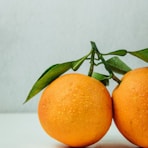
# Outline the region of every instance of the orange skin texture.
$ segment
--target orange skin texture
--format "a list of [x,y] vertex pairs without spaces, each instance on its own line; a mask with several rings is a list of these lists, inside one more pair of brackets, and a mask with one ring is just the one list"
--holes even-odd
[[113,99],[113,104],[114,120],[120,132],[131,142],[136,145],[143,147],[148,147],[148,67],[143,67],[145,68],[138,68],[127,73],[126,73],[122,79],[122,81],[119,86],[115,88],[112,95]]
[[74,147],[78,147],[87,146],[92,144],[100,140],[105,134],[108,130],[111,124],[112,118],[112,101],[109,93],[106,88],[102,83],[95,79],[82,74],[73,73],[71,74],[66,74],[58,78],[51,83],[43,92],[39,102],[38,109],[38,114],[40,122],[43,128],[47,133],[49,135],[55,139],[67,145]]

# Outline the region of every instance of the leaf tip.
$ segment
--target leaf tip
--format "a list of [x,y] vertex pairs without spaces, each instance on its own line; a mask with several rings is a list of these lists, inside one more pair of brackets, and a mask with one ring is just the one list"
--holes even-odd
[[23,105],[27,103],[30,99],[30,98],[29,94],[28,96],[23,103]]

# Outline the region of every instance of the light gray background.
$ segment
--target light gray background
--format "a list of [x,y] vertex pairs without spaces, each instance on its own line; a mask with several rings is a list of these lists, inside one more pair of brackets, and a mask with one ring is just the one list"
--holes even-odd
[[[22,104],[33,84],[46,68],[47,68],[53,64],[77,59],[88,53],[90,49],[90,40],[95,41],[102,52],[109,52],[109,51],[123,48],[130,50],[139,50],[148,47],[148,0],[0,0],[0,112],[30,112],[37,111],[37,106],[39,98],[41,94],[38,95],[31,101],[24,105]],[[130,56],[125,57],[127,58],[122,58],[133,68],[144,66],[148,65],[147,64],[137,59]],[[85,64],[80,70],[79,72],[87,73],[88,65]],[[109,88],[110,92],[116,84],[113,82]]]

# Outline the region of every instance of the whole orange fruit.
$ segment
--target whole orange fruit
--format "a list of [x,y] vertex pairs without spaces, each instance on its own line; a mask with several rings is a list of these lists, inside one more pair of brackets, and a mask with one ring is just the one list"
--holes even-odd
[[113,98],[113,111],[114,113],[113,117],[116,124],[119,130],[128,140],[137,145],[143,147],[148,147],[148,67],[141,67],[143,68],[138,68],[127,73],[123,76],[122,80],[120,85],[116,87],[114,91],[112,96]]
[[75,147],[87,146],[96,142],[102,138],[108,130],[110,126],[112,119],[112,102],[109,93],[106,88],[102,83],[95,79],[85,75],[76,73],[66,74],[60,77],[55,80],[44,90],[39,102],[38,109],[38,114],[40,122],[45,131],[52,137],[57,140],[67,145]]

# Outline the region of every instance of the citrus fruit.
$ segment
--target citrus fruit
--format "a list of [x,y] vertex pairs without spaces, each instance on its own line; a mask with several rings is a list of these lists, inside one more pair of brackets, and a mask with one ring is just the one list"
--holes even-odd
[[49,135],[55,139],[69,146],[76,147],[88,146],[96,142],[102,138],[108,130],[111,124],[112,118],[112,103],[110,95],[106,88],[102,83],[95,79],[85,75],[76,73],[72,73],[70,74],[66,74],[60,77],[55,80],[49,85],[47,87],[43,92],[40,99],[38,107],[38,114],[40,122],[43,128],[47,133]]
[[133,70],[129,72],[124,75],[121,82],[119,86],[117,86],[113,92],[113,111],[114,115],[113,116],[115,122],[120,132],[131,142],[139,146],[144,147],[148,147],[148,67],[141,67],[143,68],[138,68]]

